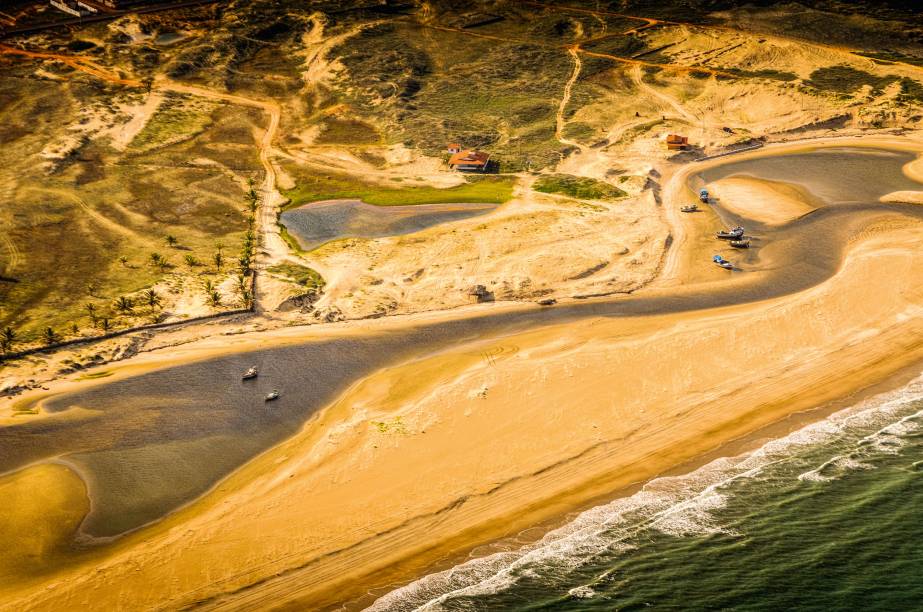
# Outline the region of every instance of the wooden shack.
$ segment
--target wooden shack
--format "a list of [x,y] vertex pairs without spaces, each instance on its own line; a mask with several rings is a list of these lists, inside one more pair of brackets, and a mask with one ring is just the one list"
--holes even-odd
[[666,142],[668,150],[684,150],[688,148],[688,137],[680,135],[675,134],[671,134],[667,136]]

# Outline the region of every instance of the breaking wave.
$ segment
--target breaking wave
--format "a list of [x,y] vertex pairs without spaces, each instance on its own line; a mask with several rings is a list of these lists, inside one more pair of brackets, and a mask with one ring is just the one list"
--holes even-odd
[[589,509],[533,543],[474,558],[442,572],[430,574],[379,598],[368,609],[374,611],[442,610],[451,601],[453,609],[478,609],[472,598],[499,593],[523,581],[537,581],[574,599],[592,599],[595,595],[592,582],[573,586],[573,571],[598,559],[623,555],[643,545],[644,534],[660,533],[675,537],[706,536],[712,534],[737,535],[731,525],[721,523],[720,514],[738,483],[757,483],[768,478],[766,470],[782,466],[788,480],[811,486],[842,477],[851,471],[874,469],[876,456],[898,454],[908,436],[918,435],[923,421],[919,403],[923,400],[923,375],[899,390],[878,395],[739,456],[719,458],[688,474],[654,479],[633,495]]

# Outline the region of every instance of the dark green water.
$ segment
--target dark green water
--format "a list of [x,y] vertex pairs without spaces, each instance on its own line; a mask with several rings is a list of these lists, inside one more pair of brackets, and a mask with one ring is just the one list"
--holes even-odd
[[584,512],[538,542],[479,557],[443,573],[431,575],[377,600],[374,610],[790,610],[923,610],[923,378],[903,389],[881,396],[772,442],[745,456],[718,460],[686,476],[656,479],[635,495]]

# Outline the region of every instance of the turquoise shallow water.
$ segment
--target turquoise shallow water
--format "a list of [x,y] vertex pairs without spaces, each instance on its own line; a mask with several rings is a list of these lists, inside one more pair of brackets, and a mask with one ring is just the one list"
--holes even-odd
[[717,460],[687,475],[654,480],[636,494],[583,512],[536,543],[519,546],[513,544],[385,595],[371,607],[376,610],[788,610],[923,610],[923,377],[897,391],[873,398],[742,456]]

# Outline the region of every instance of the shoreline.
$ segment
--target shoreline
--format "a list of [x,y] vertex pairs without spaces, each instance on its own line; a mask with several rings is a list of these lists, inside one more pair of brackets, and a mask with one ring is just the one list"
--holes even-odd
[[[194,500],[186,507],[180,509],[164,518],[161,523],[144,530],[140,537],[129,536],[122,542],[115,545],[115,550],[104,557],[105,565],[114,569],[118,557],[140,539],[154,539],[170,531],[172,527],[184,525],[187,518],[192,519],[209,513],[210,508],[220,506],[222,497],[230,496],[239,500],[246,494],[238,489],[249,487],[256,496],[251,498],[268,504],[255,492],[261,490],[271,497],[273,486],[282,486],[282,481],[270,477],[273,472],[278,473],[279,469],[273,459],[280,458],[292,462],[291,456],[286,454],[312,438],[315,445],[321,444],[329,432],[323,425],[325,421],[336,417],[337,411],[342,415],[349,415],[349,406],[343,405],[341,399],[310,418],[300,433],[275,446],[271,447],[233,472],[226,478],[219,481],[209,493]],[[267,343],[274,340],[281,340],[282,344],[272,346],[278,346],[302,343],[332,335],[337,336],[348,335],[368,335],[376,332],[395,331],[433,320],[459,320],[459,310],[442,311],[436,317],[431,313],[423,313],[403,316],[399,318],[385,318],[380,321],[361,321],[329,326],[308,326],[301,328],[289,328],[253,334],[246,337],[232,337],[236,345],[231,352],[237,353],[265,348]],[[586,500],[593,491],[600,495],[612,495],[614,483],[611,477],[600,477],[571,490],[560,491],[558,496],[532,502],[523,511],[516,513],[516,520],[511,523],[508,514],[494,518],[489,523],[497,524],[495,528],[508,530],[521,523],[525,525],[524,530],[534,526],[536,517],[550,515],[559,517],[570,509],[580,506],[579,500]],[[681,327],[692,321],[703,319],[718,321],[734,312],[751,312],[758,314],[776,307],[781,304],[796,302],[802,297],[820,293],[837,280],[855,252],[855,245],[847,250],[846,259],[840,262],[841,267],[834,277],[814,287],[790,295],[731,306],[722,306],[718,308],[640,317],[645,320],[656,322],[655,327],[663,321],[674,321]],[[173,366],[182,363],[206,360],[219,354],[228,355],[228,347],[222,345],[229,338],[219,336],[179,350],[167,350],[156,355],[150,353],[147,359],[134,360],[120,368],[103,365],[98,369],[118,369],[112,376],[91,381],[89,386],[104,384],[141,373],[150,369]],[[687,463],[669,463],[676,459],[668,443],[667,447],[654,448],[649,455],[644,457],[640,464],[629,465],[626,469],[635,479],[621,487],[638,486],[665,470],[678,469]],[[343,569],[352,567],[348,558],[339,563],[335,559],[329,558],[329,566],[324,570],[332,572],[338,565],[340,570],[333,575],[340,581],[324,587],[318,587],[313,590],[310,601],[319,604],[324,602],[323,593],[334,589],[339,597],[343,595]],[[244,579],[235,595],[226,600],[220,589],[213,600],[206,596],[204,601],[221,608],[226,604],[232,609],[241,603],[248,605],[251,592]],[[529,335],[538,336],[551,330],[552,335],[556,330],[575,325],[574,322],[554,322],[537,330],[533,329],[519,330],[492,336],[490,342],[506,342],[509,338]],[[490,312],[487,310],[501,308],[505,311],[532,309],[536,308],[532,303],[511,303],[507,305],[490,305],[486,307],[473,306],[465,310],[475,316]],[[385,368],[384,374],[379,371],[354,383],[342,396],[348,397],[356,393],[368,379],[387,377],[389,370],[399,370],[409,365],[405,363],[399,363]],[[472,527],[477,533],[465,531],[443,538],[450,543],[457,543],[462,546],[462,542],[482,539],[489,527],[478,528]],[[748,421],[735,423],[736,431],[744,432],[724,443],[718,444],[720,448],[752,433],[748,434],[748,427],[753,424]],[[411,365],[423,364],[432,359],[438,359],[440,354],[464,347],[450,347],[434,355],[424,355],[412,360]],[[906,355],[893,356],[883,355],[882,360],[878,367],[885,371],[894,367],[895,361]],[[434,546],[424,546],[427,558],[441,554]],[[599,322],[587,314],[577,324],[593,325]],[[305,454],[302,450],[300,461],[308,460],[312,462],[317,460],[312,451]],[[404,541],[405,546],[412,546],[404,549],[402,557],[406,558],[414,552],[412,545]],[[351,550],[361,556],[361,551],[349,547],[330,554],[337,555]],[[694,456],[700,457],[709,452],[718,452],[713,448],[697,448],[702,452]],[[59,389],[44,391],[40,394],[46,396],[67,391]],[[645,475],[645,467],[649,473],[651,465],[660,466],[661,471]],[[820,381],[829,385],[842,387],[842,383],[838,385],[828,377]],[[808,389],[811,399],[814,395],[823,396],[817,388]],[[684,444],[689,444],[689,440],[672,440],[673,447]],[[35,400],[36,396],[21,397],[17,403]],[[421,565],[418,560],[412,559],[403,563],[409,563],[416,567]],[[80,372],[78,376],[84,376],[98,370],[93,369]],[[784,410],[781,406],[770,403],[770,407],[777,411]],[[462,371],[470,367],[471,363],[461,362]],[[171,353],[180,353],[182,359],[176,361]],[[463,513],[470,518],[473,511],[465,508]],[[196,595],[192,600],[200,604],[205,602]],[[262,587],[271,586],[272,580],[262,583]],[[71,380],[72,385],[80,386],[81,382]],[[631,337],[639,332],[632,331],[626,337]],[[827,389],[827,393],[836,395],[833,389]],[[673,247],[672,252],[679,252],[679,247]],[[466,342],[463,346],[472,346],[472,342]],[[694,457],[686,459],[685,462],[694,461]],[[495,513],[496,508],[490,507],[491,513]],[[302,568],[310,571],[311,565]],[[720,161],[727,162],[730,158],[724,158]],[[380,548],[376,550],[380,555],[383,551]],[[257,482],[268,478],[269,482]],[[237,600],[236,597],[242,597],[243,602]],[[627,332],[616,332],[623,336]],[[881,235],[875,240],[881,242]],[[590,495],[589,499],[599,499]],[[312,573],[312,581],[317,579]],[[885,235],[893,233],[886,230]],[[869,385],[877,384],[872,380]],[[426,398],[417,398],[420,402]],[[234,593],[235,589],[231,587],[230,591]],[[320,559],[328,558],[325,554]],[[742,416],[741,421],[748,420]],[[81,389],[89,387],[81,385]],[[614,490],[622,490],[616,486]],[[422,526],[418,531],[426,529]],[[629,477],[624,475],[621,480]],[[560,487],[561,482],[555,483]],[[797,401],[804,401],[802,397]],[[771,423],[763,426],[768,427]]]
[[451,553],[433,562],[421,572],[402,575],[400,569],[395,570],[393,582],[373,589],[361,595],[326,604],[321,609],[328,611],[338,610],[357,611],[365,609],[381,596],[410,584],[426,576],[450,569],[471,560],[503,550],[513,550],[538,541],[546,534],[570,523],[580,513],[633,495],[650,483],[661,478],[685,476],[717,459],[735,457],[753,452],[769,441],[780,439],[806,426],[824,421],[834,414],[877,396],[903,387],[923,374],[923,358],[916,362],[906,366],[882,380],[817,406],[783,416],[779,420],[722,443],[716,447],[656,474],[578,504],[565,513],[464,551]]

